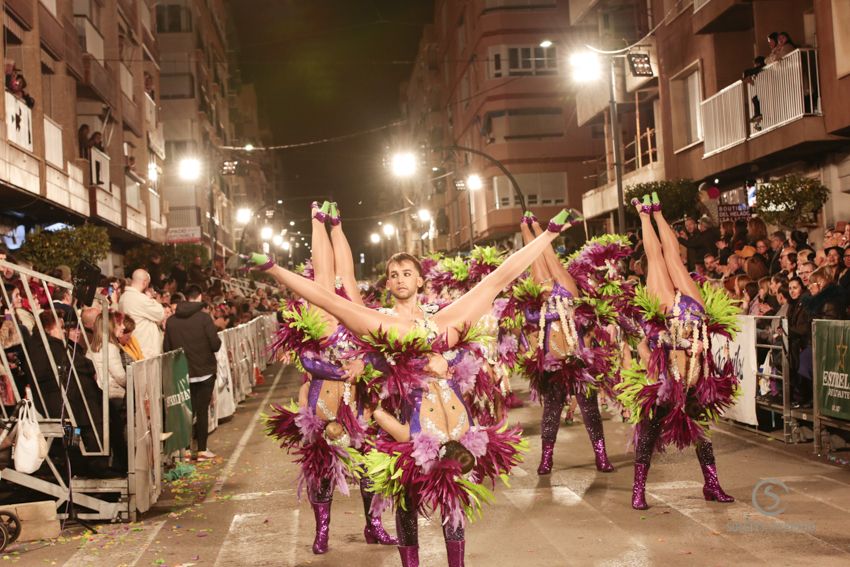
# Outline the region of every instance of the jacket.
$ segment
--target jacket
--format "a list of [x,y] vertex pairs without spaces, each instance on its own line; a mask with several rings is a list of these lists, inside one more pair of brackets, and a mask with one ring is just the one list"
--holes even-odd
[[180,348],[184,350],[188,363],[190,377],[200,377],[216,373],[217,363],[215,354],[220,348],[222,343],[211,316],[203,310],[204,304],[200,302],[182,302],[177,305],[175,315],[168,319],[163,347],[166,352]]
[[96,374],[98,386],[103,389],[104,380],[102,375],[104,371],[103,364],[103,354],[105,349],[107,356],[107,368],[105,369],[108,373],[108,385],[109,389],[108,394],[110,399],[120,399],[125,397],[126,393],[125,389],[127,380],[126,376],[126,372],[121,360],[120,347],[109,341],[98,353],[90,350],[86,353],[86,357],[93,363]]
[[159,326],[165,316],[164,308],[161,304],[134,288],[128,286],[119,301],[119,310],[126,315],[131,316],[136,323],[136,328],[133,334],[138,340],[145,359],[162,354],[162,334]]

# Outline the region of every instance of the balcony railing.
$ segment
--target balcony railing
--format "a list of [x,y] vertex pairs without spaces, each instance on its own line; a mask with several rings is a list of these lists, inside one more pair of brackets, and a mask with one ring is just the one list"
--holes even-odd
[[149,94],[145,93],[144,98],[144,107],[145,119],[146,123],[152,127],[155,127],[157,123],[156,116],[156,105],[155,101],[151,98]]
[[61,170],[64,170],[63,147],[62,128],[45,115],[44,120],[45,148],[45,159],[48,163]]
[[817,53],[815,49],[798,49],[776,62],[766,67],[754,77],[753,84],[748,86],[748,98],[758,97],[761,109],[762,119],[754,123],[760,128],[752,136],[759,135],[798,119],[806,115],[821,115]]
[[125,63],[120,63],[120,84],[123,94],[127,96],[131,101],[134,100],[134,79],[132,73]]
[[704,145],[704,156],[706,157],[722,151],[745,141],[747,137],[747,122],[745,109],[744,86],[743,81],[737,81],[701,103],[702,123],[705,134]]
[[169,227],[200,227],[200,208],[184,206],[185,207],[171,207],[167,214],[168,224]]
[[25,104],[25,102],[6,90],[5,95],[7,139],[14,144],[31,152],[33,151],[32,118],[32,110]]
[[156,127],[148,130],[148,144],[150,148],[160,159],[166,159],[165,149],[164,130],[162,121]]
[[146,1],[143,0],[140,11],[140,18],[143,28],[147,31],[152,33],[153,30],[151,18],[151,11]]
[[712,0],[694,0],[693,3],[693,11],[695,12],[699,10],[709,3]]
[[99,187],[107,191],[111,191],[110,176],[110,159],[108,155],[94,147],[90,148],[90,185]]
[[765,67],[749,82],[737,81],[701,103],[702,122],[704,130],[704,158],[715,154],[747,140],[761,135],[807,116],[821,115],[821,103],[819,86],[817,52],[813,49],[798,49],[776,62]]
[[102,65],[104,64],[104,42],[103,37],[86,16],[75,16],[74,20],[80,42],[84,51],[90,54]]

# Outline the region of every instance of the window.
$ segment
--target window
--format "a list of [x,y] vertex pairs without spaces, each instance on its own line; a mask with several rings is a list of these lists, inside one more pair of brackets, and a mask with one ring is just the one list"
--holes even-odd
[[197,155],[197,146],[194,140],[169,140],[165,142],[166,153],[171,159],[178,160],[185,156],[193,156]]
[[684,148],[702,140],[703,136],[700,111],[700,103],[702,99],[702,91],[700,67],[698,63],[688,67],[670,80],[671,103],[673,130],[673,143],[676,150]]
[[489,58],[490,79],[508,76],[527,76],[558,75],[557,58],[557,48],[553,46],[546,48],[538,46],[509,46],[503,45],[490,47]]
[[490,137],[497,142],[526,139],[535,139],[545,137],[559,137],[564,135],[564,122],[561,108],[527,108],[525,109],[512,109],[488,114],[486,124]]
[[156,11],[157,33],[183,33],[192,31],[192,20],[190,11],[187,7],[178,5],[156,5]]
[[[567,176],[565,172],[540,172],[538,173],[523,173],[514,175],[520,187],[524,192],[527,205],[562,205],[566,203],[567,187]],[[494,176],[493,181],[495,208],[499,209],[521,205],[516,197],[513,186],[507,176]]]
[[194,87],[194,77],[188,73],[162,75],[160,77],[160,97],[163,99],[194,98],[195,94]]

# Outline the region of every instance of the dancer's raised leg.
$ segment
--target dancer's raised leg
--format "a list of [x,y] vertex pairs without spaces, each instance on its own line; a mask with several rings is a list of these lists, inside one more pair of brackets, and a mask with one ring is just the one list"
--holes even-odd
[[356,303],[363,305],[363,301],[357,283],[355,275],[355,268],[351,248],[343,231],[338,209],[335,203],[331,207],[331,224],[330,235],[333,248],[335,276],[341,279],[343,287],[350,299]]
[[[540,284],[551,278],[542,256],[534,260],[531,265],[531,272],[533,280]],[[520,228],[524,244],[528,246],[535,238],[531,231],[530,226],[533,218],[536,225],[536,220],[534,216],[530,211],[526,211],[520,224]]]
[[[702,304],[701,294],[698,287],[689,274],[685,265],[682,261],[680,253],[680,246],[677,236],[662,214],[659,203],[653,210],[653,217],[657,226],[668,274],[675,288]],[[654,202],[658,197],[654,196]]]
[[647,289],[660,300],[662,306],[667,310],[672,308],[675,297],[675,289],[668,273],[665,261],[661,243],[652,224],[650,215],[651,205],[647,202],[642,204],[635,198],[632,203],[638,209],[641,225],[642,239],[647,260]]
[[314,201],[311,211],[312,236],[311,241],[312,260],[314,276],[314,281],[326,291],[334,292],[334,257],[331,243],[327,233],[325,222],[330,206],[330,202],[325,202],[320,209]]

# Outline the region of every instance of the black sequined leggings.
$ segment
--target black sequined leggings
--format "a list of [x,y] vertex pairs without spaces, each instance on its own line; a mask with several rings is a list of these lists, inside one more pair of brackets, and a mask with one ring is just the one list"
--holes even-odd
[[[410,502],[410,498],[406,498],[407,502],[410,509],[406,511],[401,509],[401,507],[396,507],[396,527],[399,545],[404,547],[413,546],[418,546],[418,513],[415,508]],[[448,523],[443,523],[443,530],[445,541],[463,541],[465,537],[465,531],[463,525],[454,530]]]
[[363,503],[365,516],[366,516],[367,520],[371,517],[370,509],[374,494],[368,490],[371,486],[371,481],[367,478],[364,477],[360,479],[360,491]]
[[639,430],[637,442],[635,450],[636,454],[635,459],[636,463],[648,465],[651,463],[652,454],[661,431],[664,414],[657,409],[652,418],[647,420],[642,421],[639,425]]
[[[567,389],[562,383],[554,383],[550,382],[541,393],[543,401],[543,411],[541,427],[541,439],[543,443],[555,444],[560,424],[561,413],[567,401]],[[599,410],[597,392],[593,391],[589,396],[580,394],[576,396],[577,402],[580,407],[584,424],[592,444],[604,438],[604,433],[601,416]]]
[[710,440],[705,439],[697,442],[696,447],[696,453],[699,461],[702,466],[708,466],[715,465],[715,459],[713,451],[713,446]]
[[308,487],[308,498],[313,503],[323,503],[332,501],[333,491],[329,480],[326,479],[321,481],[320,485],[317,487]]

